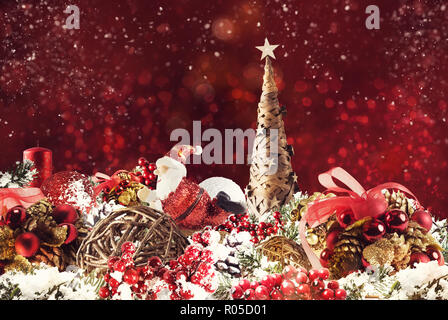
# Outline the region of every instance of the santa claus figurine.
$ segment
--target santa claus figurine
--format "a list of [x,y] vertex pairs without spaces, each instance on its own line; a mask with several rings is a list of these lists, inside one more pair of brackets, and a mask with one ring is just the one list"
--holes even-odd
[[223,223],[230,213],[240,214],[246,212],[245,199],[245,195],[239,186],[231,180],[221,177],[214,177],[204,180],[202,183],[198,184],[186,178],[187,172],[185,165],[187,158],[193,154],[198,155],[202,153],[202,148],[185,145],[176,145],[168,154],[156,161],[157,169],[153,172],[158,176],[157,185],[155,190],[150,190],[147,188],[139,189],[138,196],[141,201],[147,203],[153,208],[170,215],[177,224],[182,228],[195,230],[200,229],[206,226],[217,226]]

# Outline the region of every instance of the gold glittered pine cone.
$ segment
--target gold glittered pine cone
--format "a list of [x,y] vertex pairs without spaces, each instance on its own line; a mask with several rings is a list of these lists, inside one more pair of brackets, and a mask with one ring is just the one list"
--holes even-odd
[[13,230],[9,227],[5,225],[1,226],[0,227],[0,260],[9,260],[13,259],[16,254],[15,249],[15,241],[14,234]]
[[406,242],[404,236],[395,233],[385,235],[385,237],[367,246],[363,250],[363,257],[369,264],[377,266],[390,265],[397,271],[406,268],[410,260],[410,246]]
[[51,215],[53,208],[52,204],[45,198],[35,203],[28,208],[26,210],[27,214],[30,215],[35,216],[35,215],[39,216],[46,215]]
[[13,259],[5,265],[4,270],[5,272],[14,270],[15,271],[24,272],[22,273],[27,273],[31,271],[32,267],[31,263],[24,257],[20,255],[15,255]]
[[41,246],[39,250],[33,257],[29,258],[29,261],[33,264],[38,264],[43,263],[51,267],[57,267],[59,271],[64,271],[67,265],[65,259],[63,249],[58,247]]
[[57,247],[61,246],[64,242],[67,236],[67,228],[64,226],[58,226],[56,222],[52,216],[45,212],[37,212],[34,214],[29,216],[25,222],[21,229],[27,232],[33,232],[40,240],[42,245],[52,246]]
[[365,244],[362,238],[362,226],[366,219],[364,219],[354,223],[340,234],[332,254],[330,257],[328,267],[333,278],[337,279],[345,276],[352,271],[359,270],[362,266],[362,255]]
[[432,247],[438,250],[443,251],[443,249],[436,239],[434,239],[432,235],[428,232],[415,221],[409,221],[409,224],[404,235],[407,244],[409,245],[412,252],[417,251],[426,251],[427,247]]
[[112,188],[106,195],[106,202],[113,200],[125,206],[134,206],[140,204],[140,201],[136,193],[145,186],[135,181],[130,181],[127,185],[122,191],[118,192],[119,187]]
[[392,193],[388,190],[384,191],[384,195],[388,203],[388,210],[398,209],[407,213],[409,217],[413,214],[415,210],[413,200],[407,198],[405,194],[400,191],[392,191]]

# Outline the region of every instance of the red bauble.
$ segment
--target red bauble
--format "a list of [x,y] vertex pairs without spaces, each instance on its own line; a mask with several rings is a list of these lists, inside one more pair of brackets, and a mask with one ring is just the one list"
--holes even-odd
[[40,241],[38,237],[34,234],[30,232],[26,232],[26,233],[21,234],[16,238],[15,243],[15,247],[17,254],[21,255],[25,257],[30,257],[34,256],[39,249],[40,247]]
[[335,298],[335,292],[331,289],[326,289],[322,291],[321,296],[320,294],[321,299],[326,300],[334,300]]
[[273,289],[273,290],[270,295],[271,296],[271,300],[283,300],[284,297],[283,296],[281,292],[277,289]]
[[61,226],[65,226],[67,229],[67,236],[65,241],[63,242],[66,244],[70,243],[75,240],[78,236],[78,232],[76,227],[72,224],[67,223],[63,223],[59,225]]
[[421,210],[417,210],[419,211],[414,212],[411,217],[411,220],[416,222],[428,232],[431,230],[432,224],[432,218],[429,212]]
[[274,286],[280,286],[283,280],[283,278],[281,274],[275,273],[277,274],[272,274],[271,277],[273,281]]
[[126,270],[123,276],[123,281],[130,285],[132,285],[136,284],[139,280],[139,274],[137,270],[132,268],[130,268]]
[[283,276],[287,279],[293,279],[296,275],[297,274],[297,270],[294,266],[290,265],[289,265],[285,267],[283,271]]
[[355,218],[353,211],[349,210],[347,210],[337,214],[337,220],[340,226],[345,229],[346,228],[350,225],[354,223],[356,219]]
[[257,300],[268,300],[270,299],[269,290],[266,286],[262,285],[259,285],[255,290],[255,296]]
[[311,282],[318,278],[319,276],[318,270],[314,269],[313,269],[309,271],[308,275],[309,279]]
[[318,269],[318,274],[320,279],[325,280],[327,280],[329,278],[330,274],[329,270],[327,268],[323,268],[319,270]]
[[403,233],[407,228],[408,227],[409,219],[406,213],[400,210],[393,210],[386,213],[385,222],[389,232]]
[[250,281],[247,279],[243,279],[241,280],[240,280],[238,284],[242,289],[244,292],[249,289],[250,289]]
[[255,290],[250,288],[251,289],[247,289],[244,293],[244,296],[246,300],[253,300],[257,299],[255,297]]
[[98,293],[101,298],[105,299],[109,297],[110,295],[110,291],[107,286],[104,286],[100,288]]
[[57,206],[56,206],[53,210],[51,214],[58,224],[59,223],[67,223],[74,224],[78,218],[78,214],[76,210],[73,206],[66,204],[62,204]]
[[304,272],[299,272],[296,276],[296,283],[300,284],[303,283],[307,283],[309,280],[307,274],[303,273]]
[[290,296],[294,294],[295,292],[295,286],[293,282],[289,280],[285,279],[282,283],[280,287],[280,288],[282,292],[285,296]]
[[95,204],[94,191],[93,186],[86,175],[84,175],[75,171],[63,171],[55,174],[45,180],[41,187],[42,192],[51,203],[55,206],[66,204],[72,205],[74,208],[86,213],[90,212],[91,207]]
[[335,299],[338,300],[345,300],[347,296],[347,294],[345,290],[343,289],[337,289],[335,292]]
[[362,234],[365,240],[369,242],[373,242],[378,240],[382,238],[386,232],[386,228],[385,224],[381,221],[377,219],[373,219],[363,224],[362,230]]
[[266,275],[262,277],[260,281],[260,284],[267,287],[268,289],[272,289],[274,287],[274,283],[275,281],[271,275]]
[[330,232],[329,232],[326,237],[326,245],[327,249],[332,250],[333,250],[335,246],[338,241],[339,236],[341,232],[340,230],[334,230]]
[[25,222],[26,218],[26,211],[24,207],[22,206],[15,206],[8,210],[5,217],[5,222],[10,228],[14,229],[20,226]]
[[309,295],[311,290],[309,284],[301,283],[303,284],[299,284],[296,290],[296,291],[299,296],[302,295]]
[[233,287],[232,286],[231,293],[232,297],[234,300],[238,300],[242,298],[243,296],[243,292],[242,288],[238,285]]
[[323,250],[320,255],[320,262],[323,267],[327,267],[328,265],[329,260],[332,254],[332,251],[329,249],[327,248]]
[[427,247],[426,253],[432,261],[438,261],[438,263],[441,267],[442,266],[445,264],[444,257],[440,251],[434,248],[430,247],[428,249]]
[[421,252],[415,252],[411,254],[409,265],[412,267],[415,267],[415,264],[420,263],[426,263],[430,261],[430,257],[425,253]]

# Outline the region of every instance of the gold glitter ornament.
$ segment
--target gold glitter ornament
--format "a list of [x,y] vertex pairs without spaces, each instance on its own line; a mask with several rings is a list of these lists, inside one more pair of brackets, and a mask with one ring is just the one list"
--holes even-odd
[[392,191],[392,193],[388,190],[387,189],[384,193],[384,198],[385,196],[387,203],[388,201],[388,210],[398,209],[408,214],[409,217],[413,214],[415,210],[413,206],[413,200],[407,198],[405,194],[400,191]]

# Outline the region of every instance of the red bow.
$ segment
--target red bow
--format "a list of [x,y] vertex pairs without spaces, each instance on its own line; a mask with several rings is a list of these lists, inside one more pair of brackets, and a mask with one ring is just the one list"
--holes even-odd
[[44,196],[40,188],[28,187],[24,188],[0,188],[0,213],[4,214],[4,210],[6,207],[6,211],[15,206],[21,205],[26,208],[30,207],[34,203],[44,198]]
[[[385,189],[396,189],[404,192],[415,200],[417,207],[420,207],[418,200],[412,192],[400,184],[392,182],[382,184],[367,191],[363,188],[359,182],[346,171],[340,167],[336,167],[324,173],[320,174],[318,178],[320,183],[327,188],[325,192],[346,193],[348,196],[340,196],[329,198],[319,199],[311,203],[305,214],[302,218],[299,225],[299,231],[303,247],[310,261],[314,268],[321,268],[320,262],[310,247],[305,237],[306,229],[306,223],[308,223],[309,227],[313,228],[327,221],[332,214],[337,214],[348,209],[352,210],[356,220],[368,217],[376,217],[385,212],[388,206],[387,202],[382,192]],[[338,186],[333,179],[334,177],[346,185],[349,189]]]
[[118,170],[111,176],[98,172],[93,176],[93,181],[99,183],[99,185],[95,186],[94,191],[95,198],[97,196],[106,188],[111,189],[119,185],[122,180],[119,176],[120,173],[124,173],[128,174],[131,178],[131,181],[135,181],[138,182],[138,178],[137,177],[134,173],[126,171],[127,170]]

